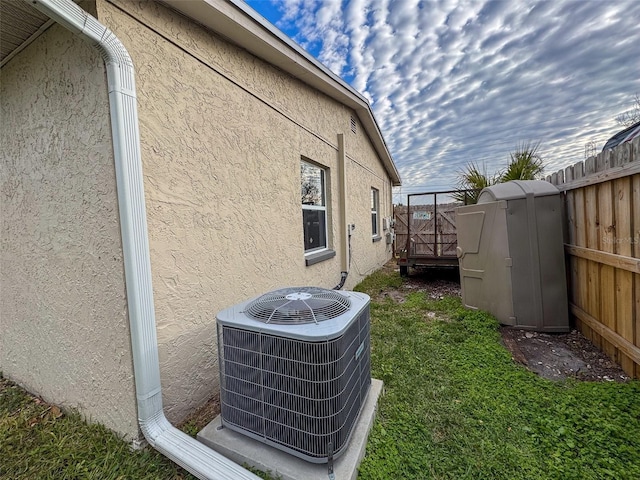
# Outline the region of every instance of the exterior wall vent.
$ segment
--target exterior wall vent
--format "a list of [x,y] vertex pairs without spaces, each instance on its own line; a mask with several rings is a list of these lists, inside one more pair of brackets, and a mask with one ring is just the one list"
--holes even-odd
[[350,119],[350,124],[351,130],[353,133],[357,133],[357,125],[356,120],[352,115]]
[[275,291],[224,310],[217,315],[221,400],[221,418],[223,426],[313,463],[328,463],[331,457],[338,457],[346,448],[371,386],[370,365],[370,326],[369,297],[363,293],[329,290],[313,287],[294,287]]

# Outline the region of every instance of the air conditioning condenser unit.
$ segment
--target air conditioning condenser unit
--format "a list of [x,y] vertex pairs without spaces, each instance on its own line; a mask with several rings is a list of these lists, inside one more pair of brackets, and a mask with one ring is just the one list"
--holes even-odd
[[345,450],[371,385],[370,362],[370,328],[369,297],[363,293],[321,289],[316,287],[293,287],[274,291],[221,311],[217,317],[221,399],[221,418],[223,426],[313,463],[325,463]]

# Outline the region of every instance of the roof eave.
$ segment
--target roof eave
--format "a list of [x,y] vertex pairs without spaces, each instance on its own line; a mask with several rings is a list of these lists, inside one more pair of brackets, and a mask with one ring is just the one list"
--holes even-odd
[[394,186],[401,185],[400,176],[388,150],[371,108],[366,98],[266,20],[245,3],[238,0],[199,0],[195,1],[161,0],[166,5],[219,34],[258,57],[279,68],[355,111],[383,164]]

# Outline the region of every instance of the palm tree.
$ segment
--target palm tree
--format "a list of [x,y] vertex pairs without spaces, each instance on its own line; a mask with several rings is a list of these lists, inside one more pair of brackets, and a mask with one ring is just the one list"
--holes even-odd
[[476,163],[472,162],[467,165],[465,169],[459,172],[458,191],[451,195],[455,200],[467,204],[473,204],[477,203],[479,193],[484,188],[498,183],[500,178],[496,175],[489,177],[486,171],[486,167],[483,163],[482,171]]
[[515,180],[534,180],[540,177],[544,169],[544,163],[542,157],[538,154],[539,147],[539,143],[534,144],[528,143],[524,143],[516,146],[516,150],[510,154],[510,162],[505,171],[500,176],[500,183]]
[[476,204],[481,190],[486,187],[499,183],[515,180],[534,180],[542,176],[544,168],[544,161],[538,152],[539,148],[539,142],[534,144],[528,142],[517,145],[515,151],[510,154],[510,161],[506,169],[502,172],[498,171],[492,176],[488,176],[484,164],[481,172],[477,164],[473,162],[469,163],[464,170],[459,173],[459,181],[457,187],[460,191],[451,195],[457,201],[467,204]]

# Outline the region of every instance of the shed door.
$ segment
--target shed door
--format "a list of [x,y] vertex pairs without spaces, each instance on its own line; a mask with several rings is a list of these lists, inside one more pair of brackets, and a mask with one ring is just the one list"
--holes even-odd
[[512,294],[511,275],[511,264],[506,223],[506,202],[501,201],[456,208],[457,239],[458,243],[457,253],[459,260],[463,302],[466,307],[485,310],[494,315],[504,325],[515,325]]

